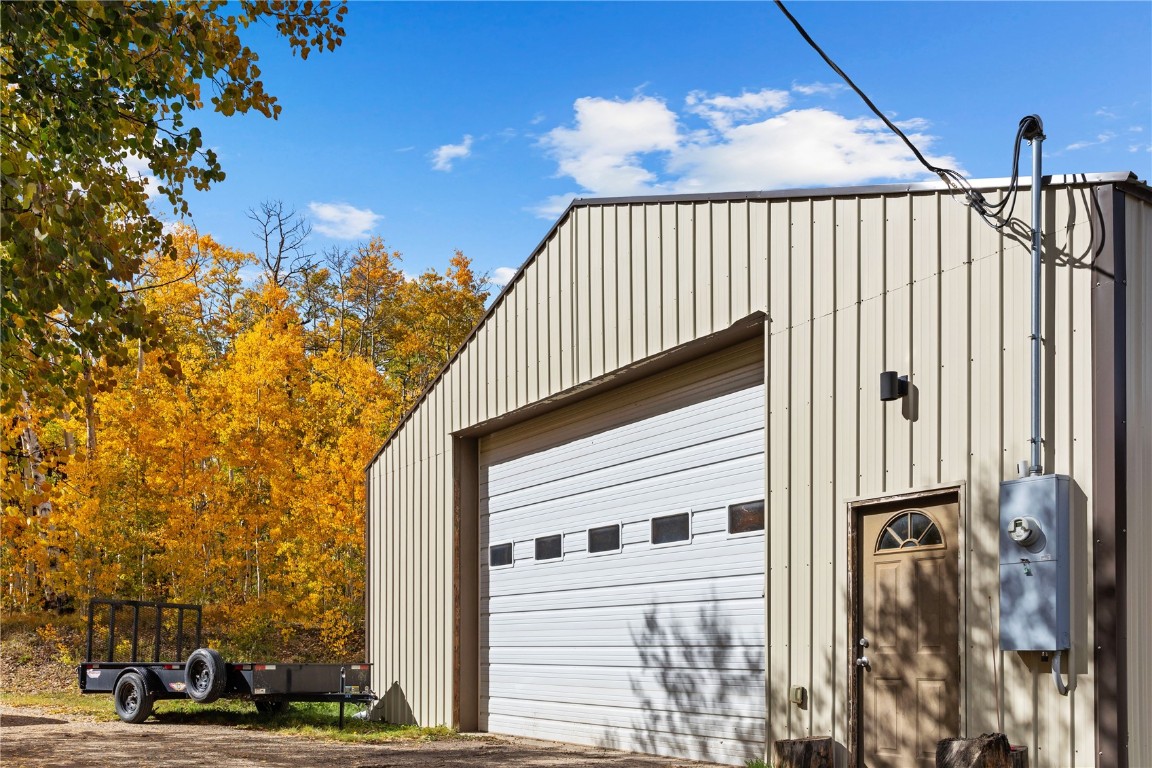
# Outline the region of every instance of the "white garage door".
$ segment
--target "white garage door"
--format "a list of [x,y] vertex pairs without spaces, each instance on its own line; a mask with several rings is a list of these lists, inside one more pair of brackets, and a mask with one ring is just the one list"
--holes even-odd
[[762,755],[764,707],[763,373],[747,349],[689,366],[483,439],[481,446],[481,728],[490,731],[737,764]]

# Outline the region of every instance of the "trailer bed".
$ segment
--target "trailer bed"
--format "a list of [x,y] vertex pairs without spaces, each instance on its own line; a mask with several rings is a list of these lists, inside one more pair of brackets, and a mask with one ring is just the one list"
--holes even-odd
[[[114,694],[118,716],[127,722],[139,723],[148,717],[156,700],[190,698],[205,705],[219,698],[246,698],[252,700],[260,711],[272,713],[282,710],[288,702],[339,702],[341,726],[346,703],[370,705],[377,698],[370,689],[372,665],[328,663],[308,664],[276,662],[227,662],[215,651],[201,646],[202,609],[199,605],[118,600],[94,600],[89,603],[86,659],[77,666],[79,689],[84,694]],[[97,610],[107,607],[101,658],[95,658]],[[118,638],[118,614],[131,612],[131,627],[124,638]],[[185,660],[182,655],[187,648],[194,649]]]

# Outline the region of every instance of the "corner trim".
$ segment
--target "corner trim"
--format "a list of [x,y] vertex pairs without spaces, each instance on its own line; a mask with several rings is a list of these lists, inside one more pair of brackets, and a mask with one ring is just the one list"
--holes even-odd
[[1126,392],[1127,370],[1126,307],[1125,194],[1112,185],[1095,188],[1099,221],[1092,227],[1096,259],[1095,284],[1091,291],[1093,386],[1093,507],[1093,621],[1095,689],[1094,732],[1097,768],[1128,768],[1128,739],[1127,578],[1126,557],[1127,475]]

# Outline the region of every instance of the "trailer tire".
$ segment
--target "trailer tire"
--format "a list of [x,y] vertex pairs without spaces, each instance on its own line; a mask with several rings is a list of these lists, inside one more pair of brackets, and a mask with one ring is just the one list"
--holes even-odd
[[149,717],[153,710],[154,698],[142,676],[136,672],[127,672],[117,680],[114,691],[115,710],[119,718],[124,722],[134,724],[142,723]]
[[283,714],[287,712],[290,706],[289,702],[284,699],[256,699],[254,703],[257,712],[266,716],[274,716]]
[[219,653],[213,649],[201,648],[194,651],[187,660],[184,671],[186,694],[197,703],[206,704],[214,702],[224,693],[227,681],[227,672],[225,664]]

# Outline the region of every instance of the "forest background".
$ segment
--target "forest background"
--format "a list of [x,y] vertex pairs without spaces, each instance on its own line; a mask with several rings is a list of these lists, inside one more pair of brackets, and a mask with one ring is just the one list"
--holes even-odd
[[90,597],[204,604],[209,642],[226,630],[228,648],[249,658],[280,658],[293,647],[306,656],[339,660],[362,656],[364,609],[364,465],[484,313],[486,284],[459,250],[443,266],[412,277],[403,271],[401,254],[379,239],[318,254],[310,251],[308,222],[278,200],[257,203],[247,212],[264,247],[258,254],[238,252],[191,228],[163,223],[141,177],[128,170],[129,159],[144,160],[171,212],[185,214],[184,183],[206,188],[224,173],[188,116],[207,105],[224,115],[254,110],[274,119],[280,108],[261,86],[256,54],[240,41],[249,23],[271,23],[301,57],[340,45],[343,4],[244,0],[228,6],[218,2],[100,4],[80,2],[3,3],[3,128],[3,423],[0,603],[8,629],[15,614],[81,614]]

